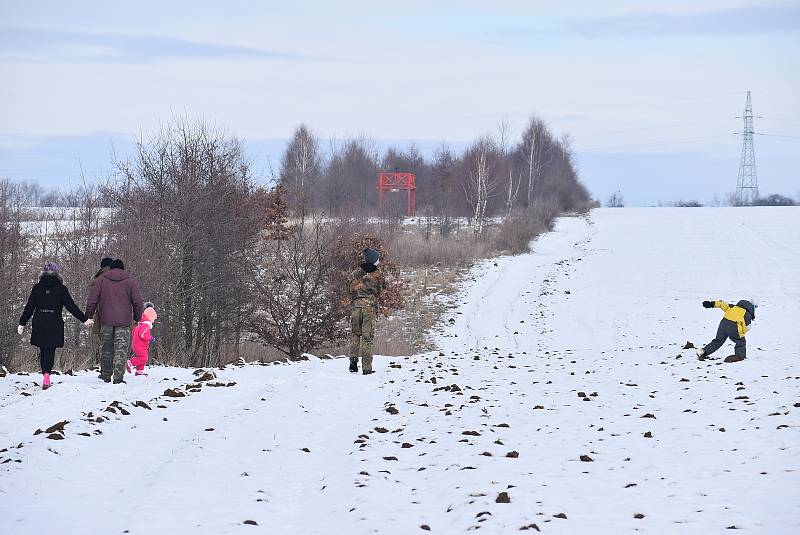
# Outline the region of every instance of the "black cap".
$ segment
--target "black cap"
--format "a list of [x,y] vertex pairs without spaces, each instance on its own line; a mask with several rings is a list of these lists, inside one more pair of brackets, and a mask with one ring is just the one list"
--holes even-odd
[[101,261],[100,264],[100,268],[110,267],[113,261],[113,259],[108,257],[104,257]]
[[120,259],[114,259],[110,265],[110,269],[120,269],[124,270],[125,266],[122,260]]
[[379,252],[375,249],[369,248],[365,248],[362,253],[363,262],[369,264],[374,264],[378,261],[380,256]]

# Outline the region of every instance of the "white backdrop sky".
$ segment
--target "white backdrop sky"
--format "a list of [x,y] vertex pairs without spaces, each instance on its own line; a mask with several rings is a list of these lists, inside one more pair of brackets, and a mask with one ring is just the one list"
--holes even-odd
[[90,179],[108,172],[111,145],[124,153],[133,138],[175,115],[204,116],[246,141],[257,171],[276,164],[286,139],[300,122],[307,122],[322,139],[366,135],[382,144],[415,142],[424,150],[446,139],[457,149],[474,136],[493,131],[504,116],[518,135],[529,113],[541,115],[557,134],[570,134],[584,181],[600,200],[619,189],[632,205],[693,199],[706,201],[735,189],[741,140],[737,135],[746,91],[752,89],[757,131],[775,135],[755,138],[761,192],[800,193],[800,3],[712,0],[523,2],[476,0],[427,2],[423,1],[174,2],[0,1],[0,178],[37,179],[48,185],[74,182],[82,169]]

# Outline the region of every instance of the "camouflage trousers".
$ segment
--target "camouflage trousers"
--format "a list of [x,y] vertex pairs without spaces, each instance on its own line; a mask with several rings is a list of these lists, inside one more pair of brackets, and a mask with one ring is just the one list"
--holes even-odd
[[372,306],[357,306],[353,308],[351,319],[351,346],[349,355],[351,362],[357,361],[359,356],[361,357],[363,371],[372,371],[374,333],[375,333],[376,309]]
[[101,369],[100,374],[102,378],[109,379],[113,376],[114,381],[122,381],[125,371],[125,364],[130,352],[131,334],[131,327],[119,327],[103,325],[101,329],[101,353],[100,357]]

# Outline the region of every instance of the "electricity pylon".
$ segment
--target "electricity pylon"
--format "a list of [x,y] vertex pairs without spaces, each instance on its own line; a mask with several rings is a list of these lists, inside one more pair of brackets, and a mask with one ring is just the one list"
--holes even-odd
[[747,91],[746,104],[743,116],[744,128],[742,133],[743,137],[743,143],[735,197],[737,205],[742,206],[753,204],[759,197],[753,139],[754,132],[753,121],[753,116],[750,91]]

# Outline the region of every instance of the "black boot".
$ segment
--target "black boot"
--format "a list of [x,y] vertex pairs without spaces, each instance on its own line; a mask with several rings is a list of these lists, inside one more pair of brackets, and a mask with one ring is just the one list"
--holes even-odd
[[375,373],[375,371],[373,370],[364,370],[363,373],[363,375],[367,375]]
[[353,373],[357,373],[358,371],[358,359],[356,358],[350,358],[349,372]]
[[741,355],[730,355],[724,359],[725,364],[726,363],[733,363],[742,361],[746,359],[746,357]]

